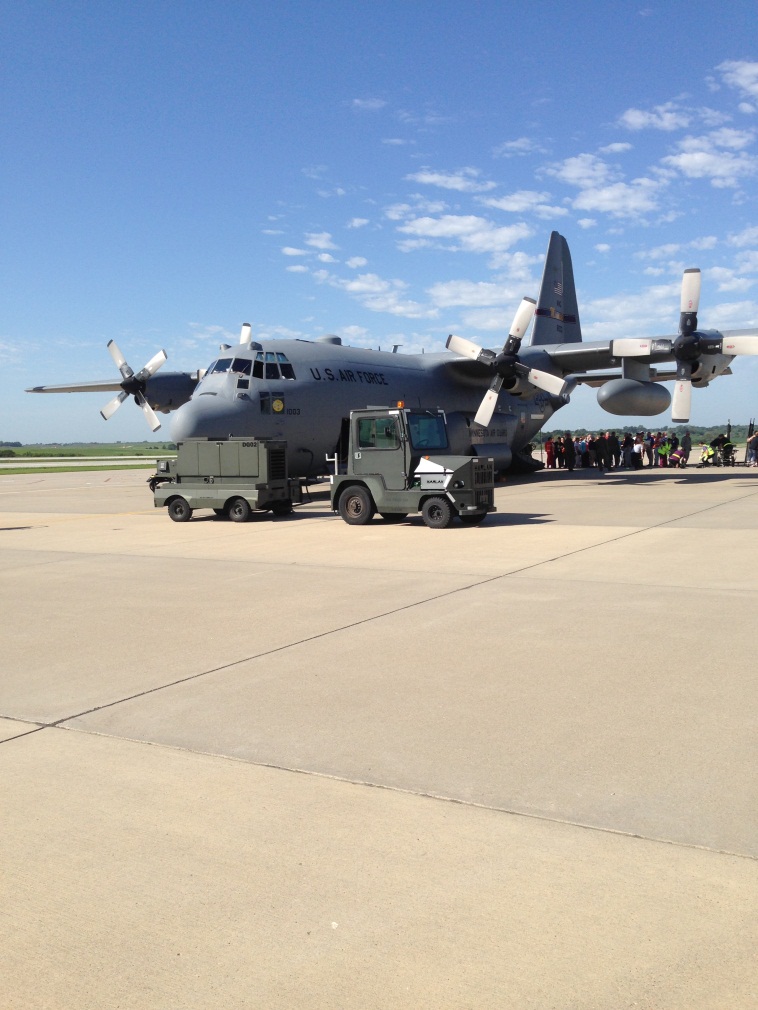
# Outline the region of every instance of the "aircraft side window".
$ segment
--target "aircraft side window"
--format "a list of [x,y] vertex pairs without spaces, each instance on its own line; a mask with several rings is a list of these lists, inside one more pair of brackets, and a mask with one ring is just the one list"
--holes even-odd
[[232,362],[232,358],[223,358],[218,360],[215,364],[212,369],[214,373],[222,373],[228,371],[231,366]]
[[232,371],[244,375],[250,375],[252,363],[250,359],[240,358],[235,358],[232,367]]
[[263,359],[263,353],[259,351],[253,364],[253,377],[259,379],[263,379],[263,372],[264,368]]
[[295,379],[294,369],[284,354],[280,352],[276,352],[276,357],[280,367],[282,378],[287,379]]
[[280,373],[278,365],[276,363],[276,355],[272,352],[265,352],[265,379],[276,379],[280,378]]

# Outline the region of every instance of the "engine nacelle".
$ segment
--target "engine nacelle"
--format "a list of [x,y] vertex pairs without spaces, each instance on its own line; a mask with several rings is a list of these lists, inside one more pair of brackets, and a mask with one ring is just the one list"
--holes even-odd
[[721,354],[704,354],[698,360],[693,371],[692,378],[693,385],[697,387],[704,387],[713,379],[723,374],[731,374],[729,367],[734,357]]
[[604,410],[616,415],[647,416],[661,413],[668,409],[671,399],[669,391],[660,383],[626,378],[619,378],[606,382],[598,389],[597,401]]

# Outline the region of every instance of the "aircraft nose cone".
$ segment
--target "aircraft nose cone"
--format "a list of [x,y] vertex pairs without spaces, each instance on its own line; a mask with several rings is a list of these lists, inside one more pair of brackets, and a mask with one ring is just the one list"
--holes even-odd
[[198,397],[184,404],[173,414],[170,428],[172,441],[177,442],[190,438],[225,438],[231,435],[242,436],[248,433],[246,429],[250,422],[250,404],[240,400],[230,402],[219,397],[207,395]]

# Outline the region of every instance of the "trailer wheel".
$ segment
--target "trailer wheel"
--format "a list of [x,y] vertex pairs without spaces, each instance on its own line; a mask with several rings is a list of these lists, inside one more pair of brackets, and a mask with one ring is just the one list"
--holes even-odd
[[235,522],[245,522],[249,520],[252,512],[251,508],[247,500],[241,497],[235,497],[229,503],[227,507],[227,513],[230,519]]
[[182,497],[173,498],[168,507],[168,513],[170,518],[176,522],[186,522],[190,520],[192,516],[192,509],[187,501]]
[[393,523],[397,523],[401,522],[407,518],[407,513],[397,513],[381,512],[380,514],[382,518],[387,522]]
[[451,504],[446,498],[438,497],[431,497],[425,501],[422,510],[422,518],[427,527],[434,529],[441,529],[446,528],[451,524],[453,517],[453,510]]
[[372,519],[375,511],[375,506],[367,490],[363,486],[353,485],[341,493],[338,503],[338,510],[341,517],[346,523],[353,525],[364,525]]
[[466,525],[478,525],[482,523],[489,513],[483,512],[481,513],[469,513],[460,515],[461,522]]
[[290,515],[293,510],[293,506],[291,500],[280,500],[272,503],[270,509],[273,515],[280,517]]

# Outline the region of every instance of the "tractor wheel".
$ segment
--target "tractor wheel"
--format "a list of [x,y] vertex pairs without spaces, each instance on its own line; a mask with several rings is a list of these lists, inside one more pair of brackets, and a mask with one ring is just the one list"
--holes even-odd
[[375,511],[374,504],[368,491],[362,486],[354,485],[343,491],[339,498],[338,509],[340,515],[346,523],[353,525],[363,525],[371,521]]
[[434,529],[442,529],[446,528],[451,524],[453,517],[453,509],[450,503],[446,498],[438,497],[433,497],[426,500],[422,508],[422,518],[427,527]]

